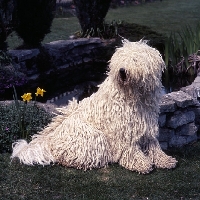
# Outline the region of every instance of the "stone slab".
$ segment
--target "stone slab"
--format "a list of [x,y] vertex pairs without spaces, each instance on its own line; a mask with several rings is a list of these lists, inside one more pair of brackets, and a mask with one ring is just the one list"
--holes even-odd
[[159,143],[162,150],[167,150],[168,148],[168,143],[166,142],[161,142]]
[[158,120],[159,127],[161,127],[165,126],[166,122],[166,114],[160,114]]
[[186,93],[182,91],[178,91],[176,92],[172,92],[166,95],[165,96],[171,99],[175,102],[177,106],[183,108],[187,107],[191,105],[194,105],[193,98],[189,95]]
[[200,107],[192,107],[187,110],[192,111],[195,113],[195,123],[199,125],[200,125]]
[[176,135],[172,137],[169,143],[169,147],[180,147],[184,145],[188,144],[192,142],[196,142],[197,140],[197,135],[187,136],[178,136]]
[[10,50],[7,52],[11,55],[15,62],[19,63],[20,62],[31,59],[34,57],[35,57],[40,53],[39,49],[32,49],[28,50]]
[[186,124],[180,127],[179,127],[175,130],[175,134],[177,135],[188,136],[197,134],[197,127],[193,121],[192,123]]
[[162,96],[161,100],[159,106],[160,104],[160,111],[161,113],[170,112],[174,112],[176,109],[175,101],[174,101],[166,96],[164,96],[166,95]]
[[167,127],[174,128],[176,128],[185,124],[192,122],[194,122],[195,118],[195,113],[192,111],[188,111],[180,112],[182,111],[177,111],[168,119],[167,123]]
[[98,44],[102,43],[102,40],[99,38],[89,38],[91,39],[85,38],[77,38],[79,39],[65,40],[61,40],[55,41],[48,43],[44,44],[45,48],[51,49],[55,49],[59,51],[59,52],[63,52],[68,51],[74,48],[74,47],[88,44],[92,44],[93,43]]
[[175,134],[174,130],[173,129],[163,128],[159,128],[159,132],[158,141],[161,142],[168,142]]

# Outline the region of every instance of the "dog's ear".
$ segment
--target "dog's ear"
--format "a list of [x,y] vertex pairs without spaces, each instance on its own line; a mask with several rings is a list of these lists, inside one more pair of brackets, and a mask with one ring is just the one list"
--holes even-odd
[[124,68],[120,68],[119,72],[121,80],[124,81],[126,80],[126,72]]

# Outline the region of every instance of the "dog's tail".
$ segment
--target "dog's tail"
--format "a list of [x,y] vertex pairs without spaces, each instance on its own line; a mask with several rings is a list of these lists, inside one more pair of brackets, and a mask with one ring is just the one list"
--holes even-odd
[[12,145],[13,151],[12,156],[11,154],[11,159],[18,158],[19,158],[20,162],[25,164],[30,165],[39,164],[45,166],[43,165],[48,165],[53,162],[54,164],[55,160],[51,152],[50,142],[49,141],[48,136],[35,135],[33,139],[29,144],[24,140],[19,140]]

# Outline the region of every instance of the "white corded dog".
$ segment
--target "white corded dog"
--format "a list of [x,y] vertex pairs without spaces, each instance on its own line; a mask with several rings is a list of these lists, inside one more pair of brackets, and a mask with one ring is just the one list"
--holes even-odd
[[165,154],[161,149],[157,139],[158,133],[159,102],[161,95],[161,81],[162,72],[165,66],[164,62],[159,52],[155,49],[147,45],[145,41],[131,42],[124,40],[122,48],[118,48],[112,57],[109,65],[110,70],[106,79],[99,87],[98,91],[89,97],[84,99],[78,103],[74,100],[69,102],[68,106],[59,109],[63,114],[55,117],[52,123],[41,132],[33,136],[32,140],[29,144],[24,140],[19,140],[13,144],[13,152],[11,158],[18,157],[22,163],[30,165],[36,164],[47,165],[51,163],[58,163],[65,166],[81,169],[87,169],[103,167],[111,163],[117,163],[130,170],[142,173],[149,173],[154,167],[161,168],[175,168],[177,161],[173,158]]

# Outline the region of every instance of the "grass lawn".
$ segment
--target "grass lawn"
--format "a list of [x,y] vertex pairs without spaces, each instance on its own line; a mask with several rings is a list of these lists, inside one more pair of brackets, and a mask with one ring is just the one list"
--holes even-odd
[[161,33],[169,35],[173,31],[177,31],[181,29],[186,25],[190,25],[191,27],[195,27],[200,21],[200,17],[199,13],[200,7],[200,0],[194,0],[190,1],[186,0],[163,0],[161,1],[156,1],[152,3],[148,3],[143,5],[134,6],[118,9],[113,9],[109,11],[106,18],[107,20],[114,19],[119,20],[117,19],[123,20],[127,22],[139,24],[151,27],[152,29]]
[[[30,166],[22,165],[17,161],[10,162],[10,153],[0,154],[0,200],[19,200],[24,199],[37,200],[52,200],[56,199],[65,200],[130,200],[134,199],[138,200],[142,199],[165,200],[190,200],[200,200],[200,141],[191,145],[168,152],[168,154],[175,156],[179,162],[177,168],[172,170],[156,169],[151,173],[147,175],[141,175],[135,172],[132,172],[123,168],[117,164],[110,165],[106,168],[83,171],[56,165],[46,166]],[[158,1],[142,5],[113,9],[108,12],[106,19],[107,21],[118,20],[149,26],[154,30],[167,35],[172,31],[179,30],[188,24],[193,28],[200,20],[200,0],[163,0],[162,2]],[[76,16],[70,18],[55,18],[52,25],[51,33],[46,36],[43,43],[62,39],[63,40],[67,39],[76,31],[81,30]],[[10,49],[17,47],[21,42],[14,32],[7,39]]]
[[36,199],[41,200],[46,199],[50,200],[57,199],[66,200],[64,199],[87,200],[129,200],[134,199],[173,200],[200,199],[200,142],[199,142],[181,149],[175,150],[169,153],[179,160],[178,167],[172,170],[158,169],[147,175],[141,175],[135,172],[132,172],[123,168],[117,164],[111,165],[107,168],[97,169],[85,171],[68,168],[56,165],[43,167],[41,166],[28,166],[19,164],[16,160],[11,163],[10,162],[9,154],[0,154],[0,200],[21,199]]
[[[114,9],[110,9],[106,17],[106,21],[110,22],[113,20],[119,20],[131,23],[134,23],[151,27],[155,31],[168,35],[173,31],[177,31],[182,29],[185,25],[189,25],[194,28],[199,21],[200,23],[200,17],[199,13],[200,7],[200,0],[194,0],[191,1],[187,0],[164,0],[162,1],[156,1],[152,3],[147,3],[142,5],[132,6]],[[75,32],[80,30],[80,26],[77,17],[72,17],[70,18],[55,18],[52,25],[51,33],[47,34],[43,42],[45,43],[57,40],[65,40],[70,38],[68,37]],[[18,39],[18,38],[14,32],[8,37],[7,41],[10,49],[17,47],[22,41]]]

